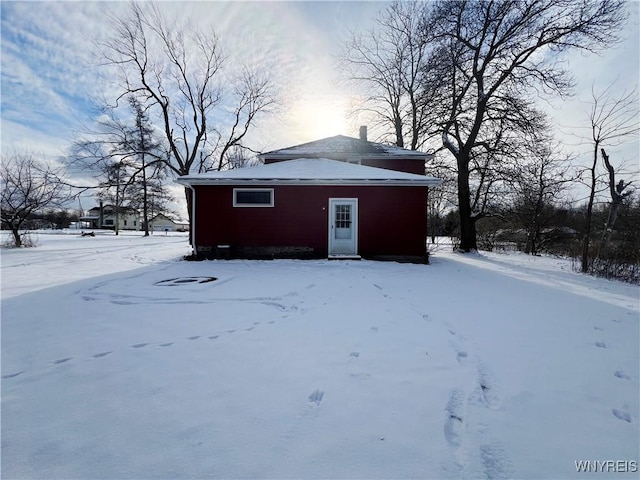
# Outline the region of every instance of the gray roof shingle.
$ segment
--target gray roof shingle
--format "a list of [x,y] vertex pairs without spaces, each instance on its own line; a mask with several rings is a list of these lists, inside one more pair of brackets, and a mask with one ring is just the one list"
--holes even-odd
[[264,158],[284,156],[299,156],[310,157],[321,155],[324,157],[333,154],[340,156],[357,155],[412,157],[421,159],[425,159],[431,155],[425,153],[406,149],[397,146],[377,143],[341,135],[330,137],[294,146],[264,153],[260,156]]

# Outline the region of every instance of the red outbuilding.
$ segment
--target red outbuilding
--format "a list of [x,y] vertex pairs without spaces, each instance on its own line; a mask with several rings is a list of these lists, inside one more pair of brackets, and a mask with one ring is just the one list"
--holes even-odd
[[429,155],[396,147],[366,141],[366,130],[361,129],[361,139],[338,136],[260,155],[265,165],[224,171],[182,176],[176,181],[192,189],[192,243],[196,257],[213,258],[361,258],[421,262],[427,262],[426,238],[427,234],[426,215],[428,188],[441,182],[437,178],[425,176],[425,163]]

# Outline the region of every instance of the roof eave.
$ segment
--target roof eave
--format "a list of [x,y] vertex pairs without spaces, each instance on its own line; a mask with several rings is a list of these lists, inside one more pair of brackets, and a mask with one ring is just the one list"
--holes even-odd
[[257,185],[264,186],[291,185],[314,185],[318,186],[327,185],[358,186],[435,186],[442,184],[442,179],[430,177],[412,180],[398,179],[280,179],[276,178],[270,179],[252,178],[240,179],[216,178],[198,178],[180,177],[175,182],[185,185],[193,186],[198,185],[214,185],[253,186]]
[[409,154],[405,153],[398,154],[390,153],[368,153],[346,152],[342,152],[306,153],[302,152],[288,153],[279,153],[278,151],[259,154],[258,158],[263,161],[269,159],[273,159],[290,160],[302,158],[330,158],[332,156],[348,158],[375,159],[374,160],[382,159],[391,160],[422,160],[426,161],[431,159],[435,156],[429,153],[417,152]]

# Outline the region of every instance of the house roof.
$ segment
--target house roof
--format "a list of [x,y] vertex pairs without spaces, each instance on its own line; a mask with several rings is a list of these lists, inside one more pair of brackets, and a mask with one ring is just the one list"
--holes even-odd
[[188,221],[166,215],[162,213],[158,213],[160,214],[157,214],[148,221],[151,222],[157,221],[161,219],[164,219],[171,222],[175,224],[186,224],[190,223]]
[[252,167],[184,176],[178,178],[177,182],[186,185],[212,185],[216,184],[239,185],[268,185],[293,184],[326,185],[330,184],[353,185],[386,185],[409,186],[428,186],[439,185],[441,180],[433,177],[361,165],[323,158],[301,158]]
[[[136,209],[126,206],[120,206],[118,210],[122,213],[139,213]],[[115,212],[115,206],[111,204],[104,204],[103,207],[103,213],[108,214]],[[88,210],[88,212],[92,212],[99,213],[101,207],[97,206]]]
[[409,150],[396,146],[372,142],[342,135],[330,137],[294,146],[264,153],[260,155],[261,158],[278,157],[309,158],[333,156],[346,157],[351,156],[382,157],[388,158],[391,157],[411,158],[424,160],[432,156],[432,155],[421,152]]

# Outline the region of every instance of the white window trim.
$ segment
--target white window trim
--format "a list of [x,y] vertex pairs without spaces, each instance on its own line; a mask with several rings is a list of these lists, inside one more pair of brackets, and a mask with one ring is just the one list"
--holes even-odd
[[[233,188],[233,207],[244,208],[269,208],[274,207],[274,188]],[[241,203],[237,203],[236,198],[236,192],[270,192],[271,202],[268,204],[261,204],[263,203],[255,204]]]

